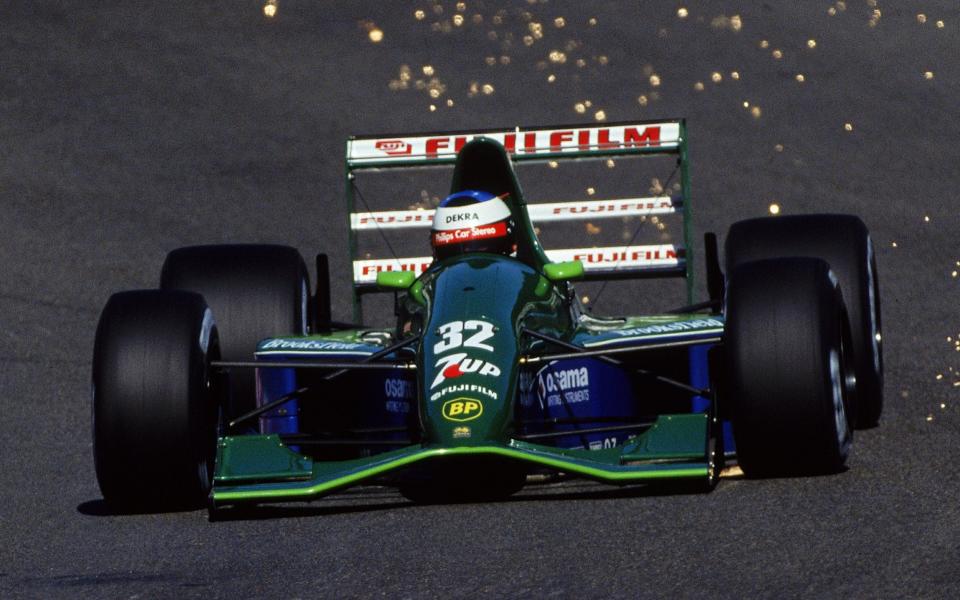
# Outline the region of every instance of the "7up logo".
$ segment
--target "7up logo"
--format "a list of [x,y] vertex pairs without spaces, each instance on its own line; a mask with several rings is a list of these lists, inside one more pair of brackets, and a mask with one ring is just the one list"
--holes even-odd
[[501,374],[501,370],[495,365],[489,362],[478,359],[474,359],[468,358],[466,353],[457,353],[438,359],[435,367],[439,370],[431,386],[432,390],[448,379],[454,379],[468,373],[477,373],[480,375],[497,377]]

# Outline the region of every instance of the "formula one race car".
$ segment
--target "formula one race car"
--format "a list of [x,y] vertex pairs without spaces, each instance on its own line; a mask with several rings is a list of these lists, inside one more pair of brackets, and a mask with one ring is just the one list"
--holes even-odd
[[[722,271],[715,234],[704,235],[708,300],[694,305],[690,234],[690,199],[685,121],[677,120],[599,126],[350,138],[346,154],[355,322],[362,318],[363,299],[373,292],[393,292],[393,325],[377,328],[331,321],[327,258],[319,254],[315,292],[300,252],[286,246],[246,245],[196,246],[172,251],[163,266],[159,289],[114,293],[98,322],[93,362],[93,434],[97,477],[105,499],[114,506],[162,509],[206,503],[211,507],[313,499],[358,484],[394,485],[415,502],[502,498],[517,491],[534,475],[563,474],[615,485],[673,483],[709,491],[733,459],[748,477],[837,472],[846,462],[855,428],[876,426],[883,408],[880,309],[875,260],[868,231],[859,218],[846,215],[778,216],[741,221],[729,228]],[[536,163],[560,177],[559,165],[599,160],[611,172],[629,158],[641,161],[660,156],[681,173],[676,185],[660,185],[653,196],[564,202],[530,202],[520,189],[514,166]],[[644,316],[595,316],[572,282],[654,285],[650,278],[686,278],[688,299],[682,308]],[[441,201],[426,194],[408,209],[373,211],[358,189],[358,174],[377,173],[404,184],[403,170],[435,172],[453,164],[451,192]],[[590,235],[612,229],[628,245],[546,249],[539,234],[552,224]],[[398,235],[424,252],[427,237],[408,235],[413,228],[430,229],[431,256],[398,258],[386,234]],[[636,245],[637,232],[646,229],[669,242],[668,218],[680,220],[683,244]],[[392,257],[361,255],[360,238],[375,233],[386,242]],[[367,210],[353,210],[358,196]]]

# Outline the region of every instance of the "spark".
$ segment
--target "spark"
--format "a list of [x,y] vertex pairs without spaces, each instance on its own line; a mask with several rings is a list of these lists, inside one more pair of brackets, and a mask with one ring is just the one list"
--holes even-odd
[[565,27],[566,23],[564,17],[559,17],[555,18],[553,23],[556,28],[561,28]]
[[430,65],[426,65],[422,67],[423,74],[427,76],[432,76],[434,73],[434,68]]
[[795,78],[797,82],[801,83],[805,82],[805,77],[802,73],[798,73],[795,77]]
[[549,83],[553,83],[556,81],[556,77],[554,74],[550,74],[549,76],[548,74],[547,80]]
[[263,14],[268,18],[275,18],[278,8],[276,0],[269,0],[263,7]]
[[853,126],[852,123],[846,122],[843,127],[845,131],[850,132],[854,131],[853,130]]
[[761,118],[762,113],[761,108],[757,106],[753,106],[750,111],[752,116],[757,119]]
[[649,102],[648,96],[644,95],[639,95],[637,99],[638,103],[642,106],[647,106]]
[[606,164],[607,167],[611,169],[615,168],[616,164],[614,160],[612,159],[607,159]]
[[586,107],[583,102],[579,102],[574,104],[574,109],[578,114],[582,114],[586,112]]
[[740,75],[738,71],[732,71],[730,74],[731,79],[735,80],[739,80],[740,79]]
[[593,196],[596,192],[595,188],[591,187],[587,187],[589,188],[586,188],[586,192],[589,196]]
[[813,39],[809,39],[807,42],[807,47],[810,49],[815,49],[817,45],[817,41]]
[[939,29],[943,29],[945,24],[943,20],[938,20],[936,23],[936,27]]
[[923,13],[919,13],[916,15],[916,19],[919,24],[925,24],[927,20],[927,16]]
[[770,204],[768,209],[771,215],[777,215],[780,213],[781,209],[779,204],[775,202]]
[[558,168],[558,162],[556,161],[549,161],[548,164],[549,168],[554,169]]
[[784,148],[785,147],[781,144],[776,144],[774,147],[775,151],[779,153],[783,152]]
[[452,20],[454,25],[454,26],[459,27],[463,25],[464,19],[463,15],[457,15],[454,16]]
[[370,30],[368,35],[371,42],[376,43],[380,43],[383,39],[384,35],[383,31],[378,28],[374,28]]
[[429,106],[429,111],[431,112],[435,112],[437,109],[435,105],[431,104]]
[[567,57],[565,53],[559,50],[554,50],[549,53],[549,59],[552,63],[559,64],[563,64],[567,62]]
[[483,84],[482,89],[483,94],[485,95],[489,95],[493,94],[495,90],[493,85],[488,83],[487,84]]
[[659,75],[655,74],[654,74],[649,77],[649,82],[652,87],[656,87],[660,86],[661,82]]
[[594,116],[596,120],[599,121],[605,121],[606,119],[606,114],[604,110],[597,110]]
[[928,80],[932,80],[934,77],[934,75],[932,71],[925,71],[924,74],[924,79]]
[[704,89],[704,84],[699,81],[694,84],[694,89],[697,91],[703,91]]
[[598,24],[598,20],[594,17],[593,17],[588,20],[589,27],[590,26],[592,27],[597,25]]
[[763,40],[759,43],[759,47],[762,49],[765,49],[769,47],[769,43],[767,40]]
[[775,60],[781,60],[783,56],[783,52],[779,49],[775,49],[772,51],[772,55]]
[[927,215],[926,214],[923,218],[924,222],[930,222],[930,217]]
[[711,74],[711,80],[715,83],[719,83],[722,81],[723,77],[721,73],[716,71],[712,73]]
[[687,8],[683,7],[682,7],[677,10],[677,16],[681,19],[685,19],[688,15],[689,13]]
[[416,20],[423,20],[426,16],[424,11],[422,10],[417,10],[414,12],[414,16]]

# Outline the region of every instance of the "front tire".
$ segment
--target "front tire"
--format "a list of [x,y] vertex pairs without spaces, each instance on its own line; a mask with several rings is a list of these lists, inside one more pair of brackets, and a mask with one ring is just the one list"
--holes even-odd
[[848,413],[850,406],[846,339],[844,306],[838,285],[825,261],[808,258],[787,258],[749,262],[736,267],[728,278],[725,340],[726,370],[738,462],[746,475],[756,477],[832,473],[842,469],[848,455],[853,436]]
[[209,362],[218,358],[218,338],[211,312],[199,294],[176,291],[145,290],[114,294],[105,305],[97,328],[93,361],[92,388],[92,409],[95,468],[101,491],[107,503],[121,509],[158,509],[191,508],[201,505],[210,489],[217,434],[218,402]]

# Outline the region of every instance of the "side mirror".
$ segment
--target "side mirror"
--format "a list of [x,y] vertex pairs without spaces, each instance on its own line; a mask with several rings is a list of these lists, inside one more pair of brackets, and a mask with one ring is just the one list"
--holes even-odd
[[377,278],[376,282],[377,286],[383,289],[402,290],[408,290],[416,279],[416,274],[411,271],[382,271],[377,273]]
[[544,265],[544,274],[550,281],[555,283],[574,280],[582,278],[584,274],[584,267],[582,262],[577,260],[567,262],[551,263]]

